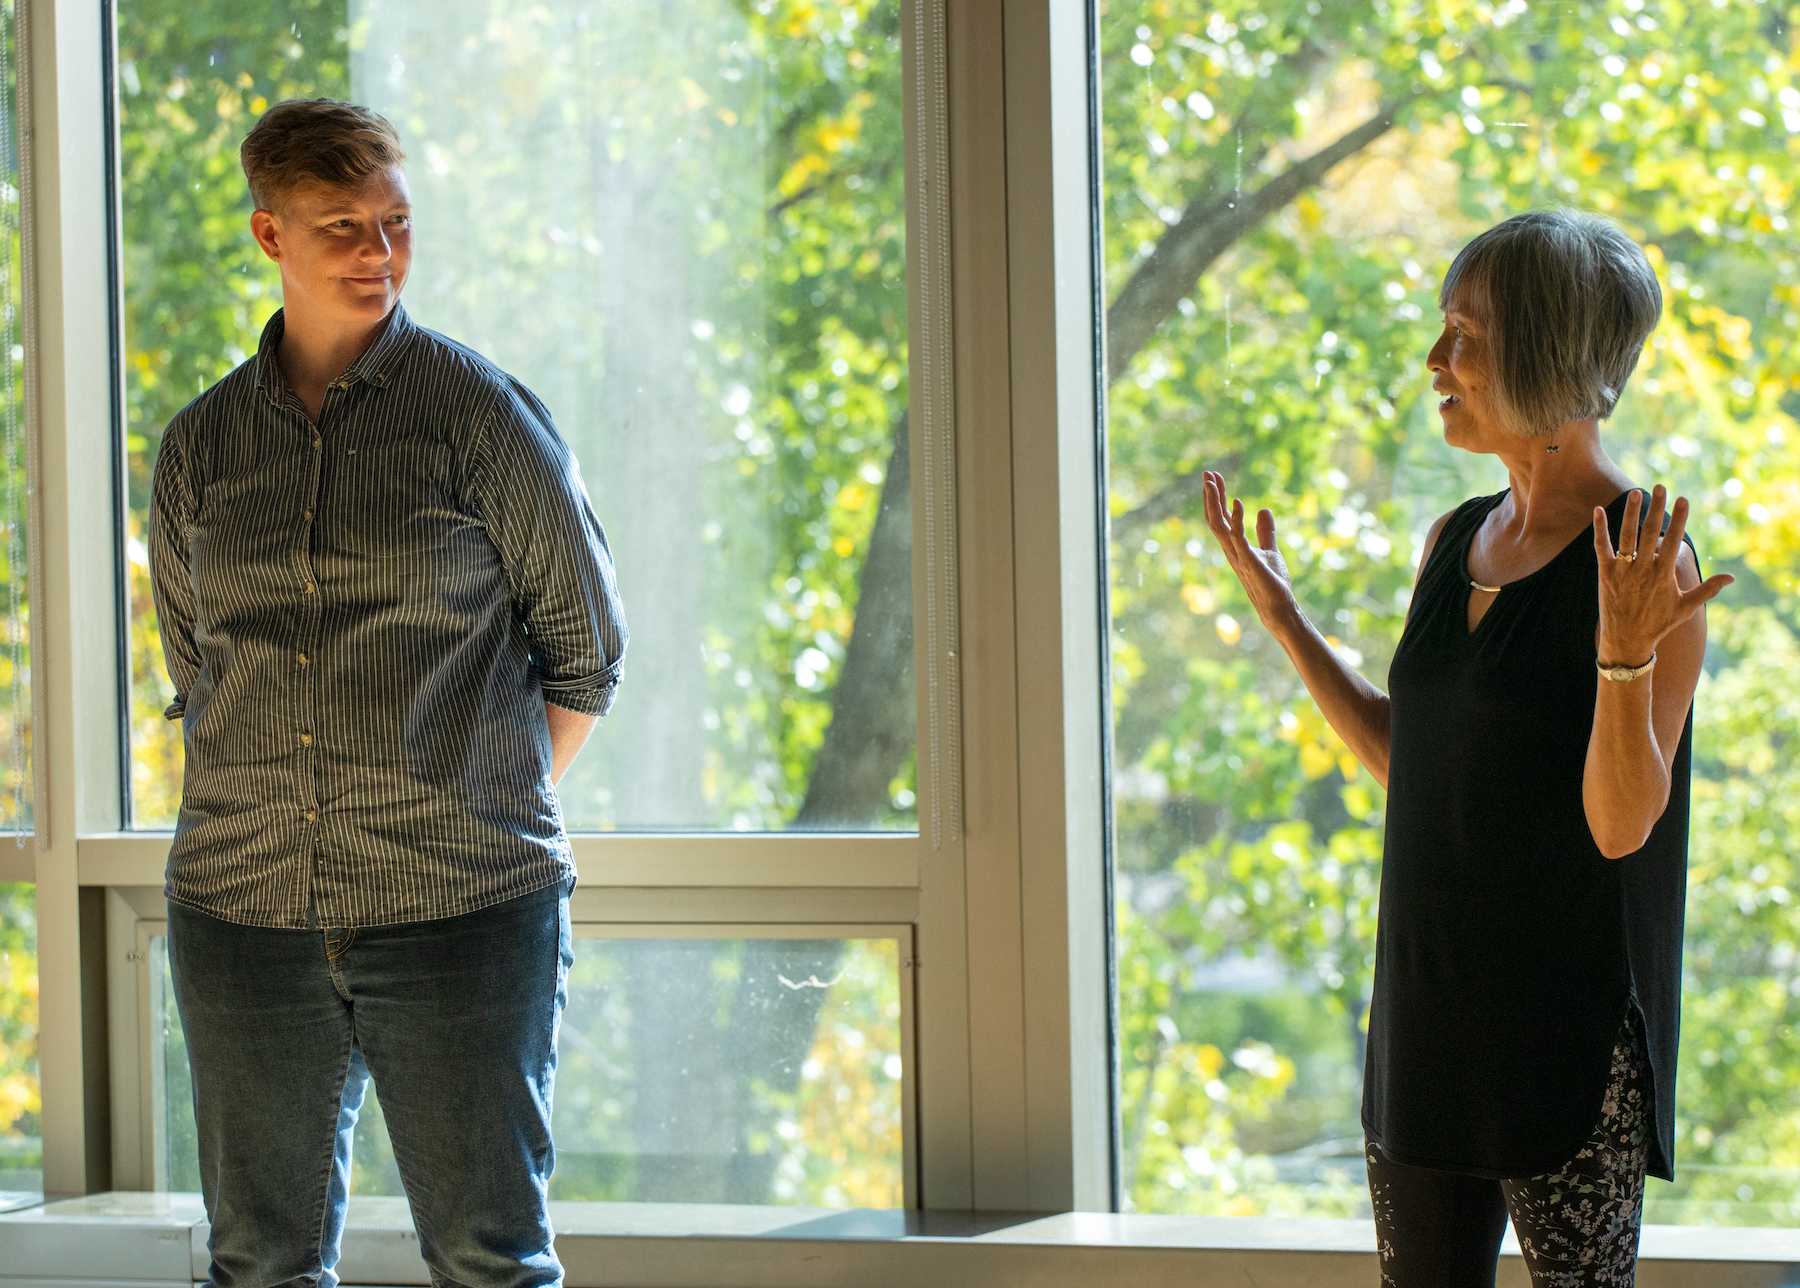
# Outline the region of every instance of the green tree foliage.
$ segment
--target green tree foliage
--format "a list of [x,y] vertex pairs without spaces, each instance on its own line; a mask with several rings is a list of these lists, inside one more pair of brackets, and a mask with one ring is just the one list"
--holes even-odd
[[237,155],[238,143],[267,105],[291,97],[349,95],[345,0],[301,0],[281,6],[285,22],[271,20],[271,11],[230,4],[167,5],[125,0],[119,6],[119,168],[125,233],[122,250],[125,350],[127,534],[126,565],[130,618],[132,799],[139,824],[171,826],[180,800],[180,729],[163,721],[167,682],[150,590],[145,532],[151,472],[163,428],[180,408],[253,352],[261,325],[279,304],[279,281],[248,234],[249,201]]
[[30,885],[0,885],[0,1191],[29,1191],[41,1189],[42,1152],[40,1138],[41,1089],[37,1058],[38,998],[34,891]]

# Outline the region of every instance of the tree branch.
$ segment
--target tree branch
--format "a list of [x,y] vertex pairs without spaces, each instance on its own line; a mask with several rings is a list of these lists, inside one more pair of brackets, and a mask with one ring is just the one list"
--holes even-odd
[[864,171],[830,171],[766,208],[766,218],[775,218],[839,182],[859,173],[866,176],[876,185],[883,183],[891,176],[895,167],[891,162],[870,167]]
[[1107,311],[1108,383],[1120,377],[1168,315],[1193,288],[1201,275],[1245,232],[1319,182],[1330,169],[1361,150],[1392,128],[1400,112],[1417,96],[1410,96],[1384,105],[1366,121],[1246,195],[1210,195],[1190,204],[1148,257],[1141,261]]
[[[1197,469],[1176,476],[1170,483],[1131,509],[1113,518],[1110,526],[1113,541],[1123,543],[1133,541],[1145,530],[1170,517],[1188,513],[1204,491],[1204,473]],[[1242,463],[1245,454],[1241,451],[1220,455],[1208,466],[1219,472],[1231,475]]]
[[[1338,139],[1278,175],[1239,201],[1215,201],[1208,207],[1191,207],[1131,276],[1108,312],[1108,383],[1120,377],[1161,324],[1198,279],[1246,231],[1320,182],[1330,169],[1366,147],[1391,128],[1410,97],[1386,106]],[[1112,520],[1114,539],[1126,539],[1172,515],[1188,512],[1204,490],[1203,474],[1198,470],[1180,475],[1137,506]],[[1231,469],[1242,461],[1239,453],[1220,463]]]
[[[1238,175],[1259,170],[1281,133],[1268,125],[1313,87],[1313,79],[1328,66],[1333,47],[1324,41],[1307,36],[1264,74],[1254,78],[1242,99],[1226,117],[1233,126],[1210,151],[1207,189],[1190,195],[1188,208],[1225,200],[1228,185],[1221,181],[1225,174]],[[1246,121],[1253,125],[1247,133]]]

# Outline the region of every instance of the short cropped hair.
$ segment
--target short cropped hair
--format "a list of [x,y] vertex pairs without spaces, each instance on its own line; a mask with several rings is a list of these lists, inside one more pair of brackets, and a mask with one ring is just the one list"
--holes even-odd
[[1548,434],[1565,421],[1610,417],[1662,310],[1662,293],[1644,250],[1610,222],[1590,213],[1557,209],[1519,214],[1480,234],[1458,253],[1446,274],[1438,301],[1446,310],[1460,294],[1485,324],[1494,358],[1499,410],[1512,428],[1530,437]]
[[332,187],[353,187],[382,170],[405,162],[398,135],[389,120],[367,108],[331,98],[285,100],[269,108],[241,143],[240,160],[257,209],[274,209],[297,189],[314,183]]

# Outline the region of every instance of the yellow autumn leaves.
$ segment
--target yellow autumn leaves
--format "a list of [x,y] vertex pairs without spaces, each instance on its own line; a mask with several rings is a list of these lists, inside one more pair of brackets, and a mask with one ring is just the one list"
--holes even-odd
[[[1307,780],[1316,780],[1337,769],[1346,781],[1353,781],[1359,772],[1360,764],[1326,722],[1315,706],[1308,701],[1282,713],[1279,726],[1279,737],[1296,748],[1301,771]],[[1217,612],[1217,597],[1211,586],[1189,580],[1180,589],[1181,599],[1190,613],[1202,617],[1211,616],[1214,630],[1221,643],[1228,647],[1236,647],[1243,638],[1243,626],[1235,616],[1225,612]],[[1343,647],[1343,641],[1334,636],[1327,636],[1328,643],[1335,649]]]
[[807,133],[805,142],[778,182],[777,193],[782,199],[794,196],[827,174],[832,169],[832,158],[852,147],[862,136],[865,114],[876,102],[874,95],[866,90],[852,95],[844,111],[834,116],[823,116]]
[[[35,954],[15,948],[0,953],[0,1138],[19,1133],[22,1120],[41,1111],[40,1085],[36,1072],[36,1038],[39,994]],[[8,1033],[21,1035],[15,1040],[6,1039]]]

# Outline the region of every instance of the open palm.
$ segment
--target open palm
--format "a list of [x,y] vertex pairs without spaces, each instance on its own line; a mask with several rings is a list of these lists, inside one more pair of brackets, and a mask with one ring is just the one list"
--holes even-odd
[[1267,508],[1257,512],[1256,541],[1252,544],[1245,529],[1242,499],[1227,500],[1223,476],[1209,470],[1204,473],[1204,507],[1206,521],[1263,624],[1270,625],[1277,616],[1294,611],[1295,603],[1288,567],[1277,546],[1274,517]]

